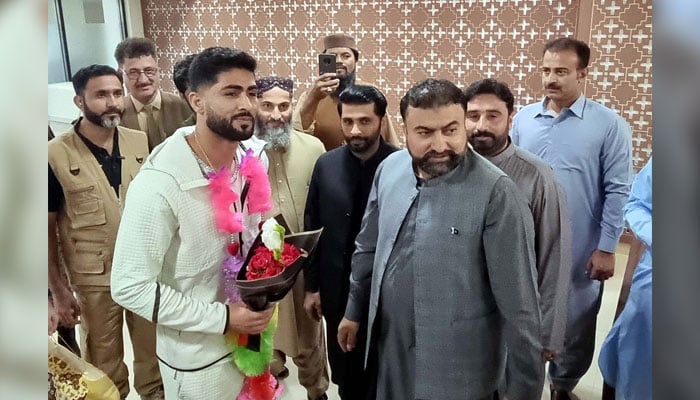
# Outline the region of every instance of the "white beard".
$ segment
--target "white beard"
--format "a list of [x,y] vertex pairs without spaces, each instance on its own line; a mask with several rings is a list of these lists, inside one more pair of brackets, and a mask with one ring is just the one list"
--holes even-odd
[[290,141],[291,129],[291,123],[285,123],[285,125],[279,128],[268,128],[266,127],[256,120],[255,133],[256,137],[267,142],[265,146],[266,149],[270,149],[275,151],[286,152],[289,148],[291,140]]
[[102,126],[106,128],[113,128],[118,127],[121,121],[119,116],[115,116],[113,117],[103,117],[102,120]]

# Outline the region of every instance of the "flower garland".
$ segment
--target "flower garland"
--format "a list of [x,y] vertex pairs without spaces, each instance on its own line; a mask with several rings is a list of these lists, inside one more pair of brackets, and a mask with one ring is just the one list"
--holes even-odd
[[[277,309],[266,329],[261,335],[261,343],[260,352],[254,352],[247,348],[247,335],[235,333],[225,335],[226,342],[232,351],[234,363],[247,378],[238,398],[254,400],[272,399],[281,393],[282,388],[270,373],[268,368],[273,355],[272,342],[277,326]],[[219,172],[214,172],[207,175],[216,225],[220,231],[232,235],[242,232],[245,228],[242,211],[235,211],[234,204],[242,197],[231,188],[232,177],[231,170],[224,166]],[[241,160],[239,172],[248,184],[247,197],[242,201],[247,202],[248,213],[263,213],[272,209],[271,190],[265,166],[254,156],[253,151],[249,149]],[[240,253],[240,243],[231,240],[226,249],[226,257],[222,264],[225,292],[229,302],[234,303],[241,300],[235,285],[236,277],[245,260]]]

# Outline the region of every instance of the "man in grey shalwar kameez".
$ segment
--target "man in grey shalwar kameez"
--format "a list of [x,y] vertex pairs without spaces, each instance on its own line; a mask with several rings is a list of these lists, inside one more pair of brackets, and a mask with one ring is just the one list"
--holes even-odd
[[[540,340],[540,317],[535,277],[534,234],[532,218],[525,199],[516,186],[504,173],[468,148],[465,121],[466,100],[462,91],[449,81],[428,79],[412,87],[400,102],[408,149],[394,153],[383,162],[377,170],[353,256],[349,298],[344,320],[339,325],[338,340],[343,351],[352,351],[364,310],[368,310],[368,372],[376,377],[376,400],[406,400],[413,399],[470,400],[493,399],[501,382],[506,378],[505,394],[509,400],[530,400],[540,398],[543,381],[543,364]],[[506,347],[519,350],[506,356]]]
[[533,217],[535,229],[535,249],[542,320],[542,342],[547,360],[553,360],[563,346],[566,323],[567,302],[571,269],[571,230],[566,207],[564,192],[558,184],[551,167],[538,157],[512,144],[508,134],[514,113],[514,96],[506,84],[492,79],[484,79],[472,83],[465,91],[467,102],[467,113],[466,126],[470,143],[474,150],[505,172],[516,184],[527,199]]

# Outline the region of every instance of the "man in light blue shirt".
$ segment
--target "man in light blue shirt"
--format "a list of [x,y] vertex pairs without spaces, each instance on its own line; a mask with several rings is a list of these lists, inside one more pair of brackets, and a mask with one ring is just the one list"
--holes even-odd
[[557,180],[566,192],[571,220],[573,236],[571,283],[569,294],[567,325],[563,350],[550,361],[549,374],[552,385],[551,399],[570,399],[570,393],[591,365],[595,343],[596,321],[602,294],[602,282],[613,275],[615,260],[614,252],[623,228],[622,212],[629,194],[632,171],[631,162],[631,131],[629,125],[614,111],[586,98],[582,92],[582,82],[587,75],[590,50],[586,43],[570,38],[561,38],[548,42],[545,46],[541,68],[545,97],[542,101],[525,107],[514,117],[511,135],[513,143],[539,156],[553,167]]
[[652,394],[652,188],[652,158],[639,173],[635,179],[629,201],[624,210],[625,219],[633,233],[645,245],[645,250],[634,272],[628,299],[622,312],[617,319],[602,346],[598,363],[605,381],[615,388],[616,398],[626,400],[652,400]]

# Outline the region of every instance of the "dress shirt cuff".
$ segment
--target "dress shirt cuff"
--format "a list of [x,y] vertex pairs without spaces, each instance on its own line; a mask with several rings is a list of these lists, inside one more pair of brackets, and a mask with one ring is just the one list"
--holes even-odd
[[307,292],[315,293],[319,291],[319,286],[318,280],[314,278],[312,273],[305,271],[304,276],[304,290]]
[[607,235],[603,232],[601,235],[597,248],[598,250],[611,253],[615,253],[616,248],[618,243],[619,237],[612,237]]
[[306,281],[305,284],[305,292],[307,292],[314,293],[319,292],[319,285],[317,284],[313,284]]

